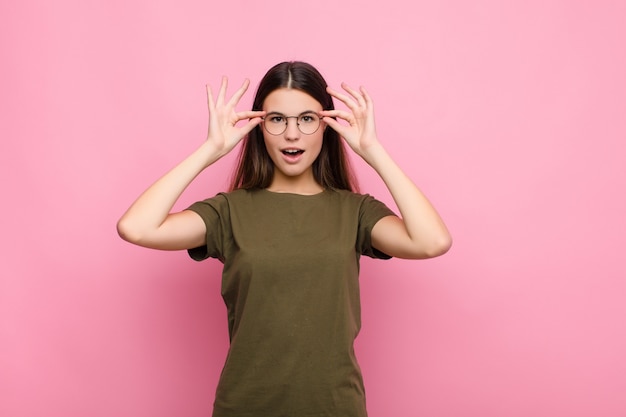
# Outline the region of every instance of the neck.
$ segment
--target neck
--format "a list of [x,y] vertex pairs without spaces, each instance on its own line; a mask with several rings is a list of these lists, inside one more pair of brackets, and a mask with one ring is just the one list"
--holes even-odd
[[267,189],[269,191],[283,193],[290,193],[306,195],[310,195],[317,194],[323,191],[324,189],[321,185],[316,182],[311,172],[307,174],[296,177],[290,177],[275,173],[274,177],[271,184]]

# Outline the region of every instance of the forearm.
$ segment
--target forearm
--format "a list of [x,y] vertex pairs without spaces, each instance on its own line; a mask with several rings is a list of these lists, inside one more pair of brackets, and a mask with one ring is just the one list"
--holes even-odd
[[141,194],[120,219],[117,225],[120,236],[126,240],[133,242],[139,241],[142,236],[150,235],[163,224],[179,197],[200,172],[219,159],[221,155],[208,142],[204,142],[196,151],[159,179]]
[[418,250],[433,256],[446,252],[451,244],[451,237],[442,219],[428,199],[406,174],[401,169],[382,146],[378,143],[370,148],[364,158],[368,164],[374,168],[386,185],[392,196],[400,212],[408,236]]

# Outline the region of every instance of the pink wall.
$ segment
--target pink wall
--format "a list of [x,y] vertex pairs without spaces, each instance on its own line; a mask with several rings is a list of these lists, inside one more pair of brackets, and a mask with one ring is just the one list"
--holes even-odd
[[[269,66],[281,60],[300,59],[315,63],[335,87],[341,81],[367,85],[376,102],[379,132],[392,154],[436,204],[454,234],[455,244],[449,255],[430,261],[364,261],[362,277],[364,328],[357,345],[365,375],[371,417],[481,417],[626,416],[626,269],[623,252],[626,242],[626,19],[625,1],[369,1],[223,1],[25,1],[1,2],[0,175],[4,197],[0,219],[0,415],[10,417],[125,417],[208,416],[227,344],[225,313],[219,294],[219,262],[194,263],[183,253],[161,253],[133,247],[116,237],[115,221],[140,191],[204,140],[206,129],[205,82],[217,84],[224,73],[236,84],[249,76],[254,86]],[[224,188],[232,159],[211,168],[185,194],[180,207]],[[390,196],[370,169],[357,163],[363,189],[391,204]]]

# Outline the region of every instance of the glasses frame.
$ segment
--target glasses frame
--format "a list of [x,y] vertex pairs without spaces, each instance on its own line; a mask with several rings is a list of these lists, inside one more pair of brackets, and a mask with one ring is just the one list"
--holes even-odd
[[[284,134],[288,127],[288,123],[290,118],[296,119],[296,124],[299,131],[304,135],[312,135],[316,133],[319,129],[322,123],[322,118],[314,111],[306,111],[296,116],[287,116],[281,113],[277,112],[272,112],[262,118],[262,123],[264,128],[267,133],[273,136],[278,136]],[[306,133],[301,130],[300,124],[298,121],[300,117],[305,115],[315,115],[318,119],[318,126],[314,131],[310,133]],[[265,124],[266,117],[267,118],[276,115],[285,118],[284,129],[279,133],[273,133],[269,131]]]

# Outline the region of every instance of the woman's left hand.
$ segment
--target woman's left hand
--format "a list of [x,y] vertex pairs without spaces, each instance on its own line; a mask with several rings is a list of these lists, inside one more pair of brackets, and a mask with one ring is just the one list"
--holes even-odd
[[[330,110],[319,112],[325,123],[340,134],[353,150],[356,153],[367,160],[368,153],[379,144],[376,132],[374,116],[374,109],[373,102],[363,86],[358,91],[350,87],[345,83],[340,84],[347,94],[343,94],[329,87],[328,86],[327,91],[331,96],[344,103],[350,111],[336,110]],[[348,123],[348,125],[343,124],[334,118],[341,119]]]
[[319,112],[325,123],[339,133],[356,153],[360,156],[376,171],[387,186],[403,218],[386,216],[376,223],[371,232],[372,245],[377,249],[391,256],[409,259],[429,258],[441,255],[450,248],[451,238],[447,228],[434,208],[423,194],[400,168],[382,146],[378,140],[375,127],[373,103],[366,90],[362,87],[357,91],[342,82],[342,88],[348,94],[342,94],[327,87],[328,94],[347,105],[349,111],[333,110]]

